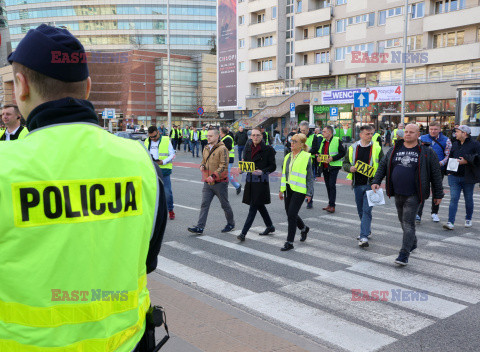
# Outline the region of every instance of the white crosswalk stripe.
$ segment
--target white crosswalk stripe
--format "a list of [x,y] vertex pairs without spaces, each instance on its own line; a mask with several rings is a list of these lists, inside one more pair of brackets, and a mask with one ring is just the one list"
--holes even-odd
[[[302,217],[311,228],[306,243],[299,242],[300,233],[297,229],[294,253],[283,254],[279,250],[286,240],[287,223],[275,224],[277,231],[270,236],[259,236],[265,227],[252,227],[243,243],[235,238],[241,231],[233,231],[218,238],[214,236],[189,237],[187,244],[181,239],[165,242],[164,246],[183,254],[185,263],[193,263],[199,258],[199,265],[186,264],[182,261],[169,259],[168,251],[160,256],[157,270],[212,295],[230,301],[249,312],[259,315],[330,346],[335,350],[358,351],[376,351],[402,338],[413,334],[480,302],[480,261],[461,256],[463,247],[480,248],[480,237],[474,231],[467,233],[443,232],[438,224],[418,227],[419,248],[411,254],[411,265],[400,269],[392,264],[401,245],[401,230],[394,208],[390,205],[387,212],[376,212],[372,225],[374,237],[368,250],[359,248],[354,238],[359,232],[359,217],[352,208],[343,213],[329,214],[322,213],[318,216]],[[353,296],[352,290],[383,293],[387,300],[361,301]],[[261,287],[242,281],[238,277],[264,280]],[[225,253],[235,251],[243,254],[234,260]],[[225,270],[219,275],[216,270],[221,266]]]

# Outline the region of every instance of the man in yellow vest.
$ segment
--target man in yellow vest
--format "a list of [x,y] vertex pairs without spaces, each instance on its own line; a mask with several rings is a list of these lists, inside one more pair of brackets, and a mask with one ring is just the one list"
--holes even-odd
[[192,157],[195,157],[195,148],[196,150],[197,158],[199,158],[200,140],[200,134],[197,130],[197,128],[192,126],[192,127],[189,134],[189,139],[190,149],[192,153]]
[[329,155],[327,162],[322,162],[319,156],[317,160],[320,164],[322,170],[325,183],[329,200],[328,206],[322,209],[330,213],[335,213],[336,189],[336,183],[337,177],[342,165],[342,160],[345,155],[345,150],[341,140],[337,137],[333,137],[334,131],[332,126],[326,125],[323,130],[323,139],[320,145],[319,154],[325,155]]
[[360,127],[360,140],[353,144],[348,148],[348,152],[343,161],[343,167],[344,171],[348,172],[347,179],[352,180],[352,187],[354,191],[357,210],[361,223],[360,230],[360,234],[357,238],[359,247],[369,247],[368,239],[371,234],[372,208],[368,202],[366,192],[371,190],[371,182],[378,168],[379,162],[383,157],[382,146],[373,141],[374,129],[371,125],[364,125]]
[[6,127],[6,129],[0,131],[0,141],[9,141],[19,139],[23,139],[29,132],[27,128],[21,125],[21,115],[17,105],[11,104],[6,104],[2,109],[2,120]]
[[208,133],[206,126],[204,126],[206,125],[202,126],[202,131],[201,129],[200,134],[201,152],[203,156],[203,151],[204,147],[208,144],[207,135],[207,131]]
[[[299,133],[303,133],[307,138],[306,144],[309,148],[308,152],[311,154],[312,162],[312,171],[315,178],[317,175],[318,163],[315,157],[318,153],[321,141],[324,138],[318,136],[314,133],[315,127],[310,125],[309,125],[308,121],[301,121],[299,127]],[[313,195],[307,202],[307,209],[313,209]]]
[[167,207],[169,213],[169,217],[172,221],[175,219],[173,195],[170,176],[172,172],[173,167],[172,163],[176,155],[176,151],[174,150],[169,138],[166,136],[161,136],[157,126],[150,126],[148,129],[148,137],[144,143],[154,162],[157,163],[160,168],[162,173],[162,177],[166,195]]
[[28,32],[8,59],[13,68],[15,94],[21,114],[26,117],[30,132],[24,139],[2,145],[0,149],[0,214],[0,241],[2,245],[0,272],[0,351],[106,351],[127,352],[144,350],[147,339],[146,329],[151,330],[145,317],[150,305],[146,274],[155,269],[166,221],[165,197],[159,171],[144,147],[137,142],[117,137],[100,128],[94,106],[88,101],[91,85],[87,63],[78,59],[86,56],[82,44],[67,30],[43,24]]
[[225,127],[221,127],[223,128],[220,128],[220,137],[221,143],[222,141],[227,149],[228,149],[229,153],[228,175],[230,183],[233,185],[236,190],[236,194],[239,195],[241,192],[241,188],[242,190],[241,184],[236,181],[231,173],[231,170],[233,166],[234,162],[235,152],[234,153],[235,148],[234,139],[228,134],[229,130]]
[[396,140],[397,142],[398,137],[397,135],[399,130],[402,130],[403,131],[405,126],[404,123],[400,123],[399,125],[398,123],[398,129],[394,129],[393,134],[393,139],[392,137],[393,145],[395,145]]

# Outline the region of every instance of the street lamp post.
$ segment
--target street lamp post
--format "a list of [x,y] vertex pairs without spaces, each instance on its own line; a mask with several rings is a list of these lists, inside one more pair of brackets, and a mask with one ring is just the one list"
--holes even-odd
[[404,46],[402,58],[403,62],[402,61],[403,66],[402,71],[402,92],[401,115],[401,121],[406,124],[407,122],[405,116],[405,99],[406,93],[405,95],[406,81],[406,56],[408,48],[407,44],[408,18],[408,0],[405,0],[405,9],[404,32]]

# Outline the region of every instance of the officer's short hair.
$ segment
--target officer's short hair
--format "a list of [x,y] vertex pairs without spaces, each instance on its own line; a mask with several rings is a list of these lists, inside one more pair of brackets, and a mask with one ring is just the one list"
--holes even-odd
[[360,132],[365,131],[365,130],[370,131],[374,130],[374,127],[370,125],[362,125],[360,128]]
[[324,128],[328,129],[332,134],[334,134],[334,130],[332,126],[328,125],[327,124]]
[[305,126],[305,128],[306,126],[308,130],[309,126],[309,122],[307,121],[301,121],[299,125],[299,127]]
[[226,127],[221,127],[221,129],[220,129],[223,134],[228,134],[228,128]]
[[158,130],[156,126],[150,126],[148,129],[148,133],[151,134],[157,131],[158,131]]
[[22,73],[26,78],[30,87],[33,87],[34,90],[43,100],[48,101],[57,100],[68,96],[79,99],[85,99],[87,88],[87,79],[79,82],[66,82],[55,79],[35,71],[14,61],[12,64],[14,77],[16,81],[16,73]]

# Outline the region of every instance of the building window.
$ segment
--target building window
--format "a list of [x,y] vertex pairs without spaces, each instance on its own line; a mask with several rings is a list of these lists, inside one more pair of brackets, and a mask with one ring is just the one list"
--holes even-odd
[[268,36],[266,37],[258,37],[257,40],[257,47],[263,47],[273,45],[273,36]]
[[434,11],[435,9],[435,14],[447,13],[448,12],[464,9],[466,4],[466,0],[444,0],[440,1],[436,1]]
[[276,19],[277,17],[277,7],[272,7],[272,19]]
[[315,29],[315,37],[319,37],[326,36],[330,34],[330,25],[326,25],[322,26],[317,26]]
[[326,52],[321,52],[315,53],[315,64],[327,63],[330,62],[330,52],[328,51],[324,51]]
[[347,4],[347,0],[337,0],[336,3],[336,5],[342,5]]
[[337,20],[336,31],[338,33],[345,32],[346,28],[346,19],[340,19],[342,20]]
[[303,39],[308,39],[308,28],[306,28],[305,30],[304,28],[303,35]]
[[330,6],[330,0],[321,0],[317,3],[318,5],[318,9],[320,9],[325,8]]
[[265,22],[265,14],[258,14],[257,17],[257,23],[261,23]]
[[303,65],[308,65],[308,55],[303,55]]
[[378,24],[379,26],[387,24],[386,23],[386,18],[387,12],[385,11],[380,11],[379,13],[379,17]]
[[389,48],[400,47],[401,45],[401,39],[399,38],[395,38],[397,39],[392,39],[386,40],[385,48]]
[[363,44],[359,44],[351,46],[336,48],[336,52],[335,59],[337,61],[341,61],[345,60],[345,56],[349,54],[353,51],[362,52],[366,52],[370,55],[372,55],[375,47],[374,43],[367,43]]
[[244,39],[240,39],[239,42],[239,48],[244,48],[245,46],[245,41]]
[[433,48],[439,48],[453,46],[463,45],[464,43],[464,37],[465,31],[459,31],[455,32],[449,32],[445,33],[435,34],[433,38]]
[[271,60],[265,60],[257,62],[257,70],[260,71],[266,71],[273,70],[273,61]]
[[295,12],[300,13],[302,12],[302,0],[298,0],[300,1],[297,1],[297,11]]
[[243,25],[245,23],[245,19],[244,15],[240,16],[239,17],[239,25]]
[[422,35],[418,35],[416,36],[412,36],[408,37],[407,45],[409,46],[409,50],[411,51],[420,50],[422,49]]
[[245,62],[239,62],[239,71],[245,71]]
[[412,19],[423,18],[424,16],[424,2],[420,2],[415,4],[409,5],[409,13],[411,13],[411,17]]

